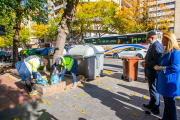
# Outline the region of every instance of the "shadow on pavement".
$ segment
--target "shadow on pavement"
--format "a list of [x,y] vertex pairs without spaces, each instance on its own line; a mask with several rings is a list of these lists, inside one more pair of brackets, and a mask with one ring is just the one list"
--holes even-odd
[[[102,104],[108,107],[112,110],[115,111],[116,119],[117,117],[121,119],[127,118],[126,119],[128,120],[128,118],[133,119],[143,119],[145,116],[144,108],[138,105],[142,104],[137,100],[131,100],[131,97],[128,97],[130,96],[121,92],[112,92],[111,90],[107,90],[99,87],[98,86],[87,83],[86,84],[87,87],[78,87],[82,89],[92,97],[100,100]],[[146,91],[147,93],[147,90],[143,89],[136,88],[132,87],[132,88],[130,87],[124,85],[120,88],[125,87],[122,89],[126,88],[130,90],[134,89],[135,90],[140,92],[141,94],[141,91]],[[148,102],[150,100],[146,99],[142,99],[142,97],[135,96],[134,99],[141,99],[146,101],[144,102]],[[133,113],[140,114],[139,118],[132,115]],[[110,114],[114,115],[113,112],[109,112],[111,113],[107,116],[110,116]],[[157,119],[157,115],[156,118],[154,115],[153,119]],[[116,89],[117,91],[117,88]]]
[[123,66],[119,65],[108,64],[104,64],[105,67],[112,67],[119,68],[123,68]]
[[37,120],[59,120],[52,115],[45,111],[47,110],[43,109],[36,112],[42,112],[42,113],[38,118]]
[[2,111],[0,111],[0,118],[3,120],[12,120],[16,118],[18,118],[20,120],[58,120],[57,118],[52,115],[44,109],[37,111],[35,110],[37,109],[39,105],[35,102],[38,101],[42,100],[39,97],[38,99],[37,97],[36,101],[32,100],[27,103],[26,102],[22,104],[14,106],[15,107],[8,108]]

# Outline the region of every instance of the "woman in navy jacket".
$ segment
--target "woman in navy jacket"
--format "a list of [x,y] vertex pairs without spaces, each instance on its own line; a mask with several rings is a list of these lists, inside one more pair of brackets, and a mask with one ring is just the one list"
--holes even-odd
[[[165,105],[164,112],[162,120],[177,120],[176,108],[175,101],[175,96],[180,96],[180,59],[179,61],[180,55],[180,49],[177,42],[176,38],[174,34],[170,32],[165,32],[163,35],[163,39],[162,41],[163,45],[165,48],[163,53],[159,59],[158,61],[158,65],[154,66],[154,70],[158,70],[157,91],[163,96]],[[159,120],[161,120],[160,118]]]

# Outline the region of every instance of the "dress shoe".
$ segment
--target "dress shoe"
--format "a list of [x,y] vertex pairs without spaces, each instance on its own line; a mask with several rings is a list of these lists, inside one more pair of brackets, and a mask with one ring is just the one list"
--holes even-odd
[[159,109],[153,109],[149,111],[145,111],[146,114],[155,114],[156,115],[160,113]]
[[144,107],[150,109],[151,109],[153,108],[154,107],[149,104],[143,104]]
[[158,120],[164,120],[162,118],[158,118]]
[[151,112],[154,114],[159,114],[160,113],[159,108],[155,107],[151,109]]

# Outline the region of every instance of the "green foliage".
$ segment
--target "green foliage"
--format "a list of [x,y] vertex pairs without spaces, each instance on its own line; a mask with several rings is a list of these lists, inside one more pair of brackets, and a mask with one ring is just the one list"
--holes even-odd
[[33,31],[32,35],[38,38],[38,39],[42,38],[45,34],[46,36],[46,34],[48,30],[47,27],[48,29],[48,25],[40,24],[35,24],[31,26],[31,28]]
[[26,44],[27,41],[28,43],[30,36],[30,29],[29,28],[25,28],[25,26],[21,26],[21,29],[19,35],[19,44],[21,45],[22,44]]
[[61,21],[63,13],[65,12],[63,11],[65,10],[61,9],[58,14],[56,18],[51,18],[49,22],[48,23],[47,32],[45,36],[45,38],[50,40],[51,41],[56,38],[57,34],[57,30],[59,22],[60,21]]
[[13,38],[14,32],[13,27],[15,24],[15,19],[11,19],[14,17],[15,17],[15,13],[13,12],[8,13],[10,14],[5,14],[5,11],[2,11],[0,15],[0,23],[3,25],[5,25],[5,30],[6,36],[1,37],[1,41],[0,45],[1,43],[0,47],[4,47],[3,48],[10,46],[8,47],[12,46],[13,42]]
[[91,31],[93,30],[93,26],[95,25],[97,26],[97,30],[99,33],[99,34],[103,32],[112,32],[111,25],[114,24],[113,17],[115,15],[116,11],[117,7],[118,9],[118,4],[115,3],[115,2],[103,0],[100,0],[95,2],[80,3],[78,4],[76,13],[75,14],[75,20],[73,24],[74,29],[76,32],[77,33],[82,34],[82,33],[87,31]]

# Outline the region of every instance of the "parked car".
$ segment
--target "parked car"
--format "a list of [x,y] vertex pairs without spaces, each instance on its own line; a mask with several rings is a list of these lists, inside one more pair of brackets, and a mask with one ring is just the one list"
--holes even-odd
[[[0,61],[3,62],[3,61],[8,62],[12,62],[13,60],[13,51],[9,51],[1,50],[0,53]],[[18,60],[20,60],[20,56],[21,57],[18,53]]]
[[127,56],[136,56],[142,59],[144,59],[145,56],[147,52],[147,49],[138,47],[132,47],[130,48],[126,48],[120,51],[114,52],[113,54],[113,58],[119,58]]
[[3,55],[7,52],[4,50],[0,50],[0,61],[3,62],[5,58],[5,55]]

